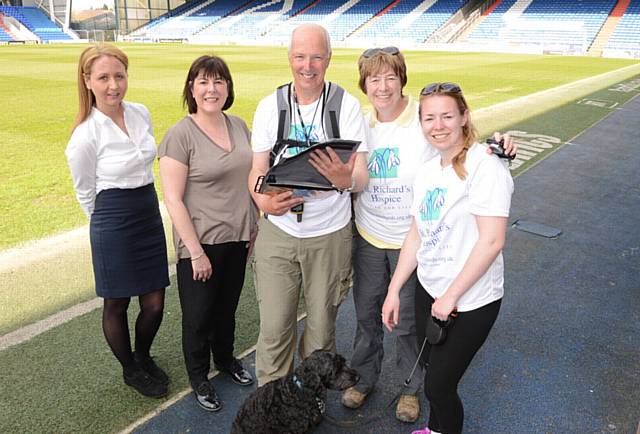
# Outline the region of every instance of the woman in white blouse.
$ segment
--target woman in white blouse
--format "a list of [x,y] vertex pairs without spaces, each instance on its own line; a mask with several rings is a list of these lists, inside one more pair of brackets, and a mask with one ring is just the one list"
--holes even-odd
[[[156,147],[149,112],[143,105],[123,101],[128,85],[127,76],[128,58],[120,49],[107,44],[88,47],[80,56],[78,71],[79,110],[66,151],[78,201],[90,221],[90,239],[97,296],[104,298],[102,325],[105,337],[113,353],[122,366],[124,382],[145,396],[160,397],[167,395],[169,380],[165,372],[157,366],[150,356],[150,347],[162,321],[165,287],[169,285],[166,243],[153,180],[152,165],[156,155]],[[140,308],[135,327],[135,352],[132,352],[127,316],[131,296],[138,296]]]

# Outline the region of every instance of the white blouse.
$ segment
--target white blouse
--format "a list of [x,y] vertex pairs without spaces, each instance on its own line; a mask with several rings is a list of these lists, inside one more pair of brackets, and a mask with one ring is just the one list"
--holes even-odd
[[70,139],[65,152],[72,176],[77,198],[86,215],[90,217],[93,211],[97,194],[104,190],[113,188],[130,189],[141,187],[154,182],[152,167],[156,154],[156,146],[149,112],[143,104],[123,102],[125,123],[129,136],[117,126],[113,120],[94,107],[86,120],[76,127]]

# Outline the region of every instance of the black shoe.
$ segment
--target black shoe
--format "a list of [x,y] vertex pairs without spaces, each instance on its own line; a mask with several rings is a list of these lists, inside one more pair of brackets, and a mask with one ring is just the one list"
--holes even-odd
[[157,381],[141,368],[137,366],[136,367],[123,373],[124,383],[133,388],[143,395],[148,397],[157,398],[166,396],[168,392],[167,386]]
[[208,381],[202,381],[198,386],[194,388],[194,392],[198,405],[206,411],[214,412],[218,411],[223,407],[218,397],[212,384]]
[[231,363],[227,366],[216,366],[217,369],[230,375],[232,380],[237,384],[243,386],[247,386],[253,384],[254,380],[250,373],[245,369],[243,367],[239,360],[234,358]]
[[141,367],[147,374],[160,383],[166,386],[168,385],[170,381],[168,376],[154,361],[150,356],[143,357],[134,352],[134,358],[139,367]]

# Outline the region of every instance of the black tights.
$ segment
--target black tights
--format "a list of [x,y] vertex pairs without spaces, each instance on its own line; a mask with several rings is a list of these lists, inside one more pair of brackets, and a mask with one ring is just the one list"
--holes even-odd
[[[471,311],[459,312],[452,327],[448,328],[446,342],[437,346],[426,345],[421,360],[426,367],[424,384],[426,396],[430,404],[429,429],[445,434],[461,434],[463,425],[464,413],[463,406],[457,391],[458,384],[473,358],[486,339],[499,312],[501,300],[498,300]],[[418,283],[415,297],[416,321],[418,344],[421,348],[425,335],[426,320],[430,315],[433,300]]]
[[[104,299],[104,304],[102,324],[105,337],[113,353],[124,369],[131,368],[134,364],[129,331],[127,311],[131,298],[122,298]],[[136,320],[135,331],[135,352],[144,357],[149,355],[150,347],[162,321],[164,304],[164,288],[139,296],[140,312]]]

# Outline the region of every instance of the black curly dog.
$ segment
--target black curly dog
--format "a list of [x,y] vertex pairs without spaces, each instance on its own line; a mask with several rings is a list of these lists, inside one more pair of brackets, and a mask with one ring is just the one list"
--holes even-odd
[[325,409],[326,389],[343,390],[356,384],[359,379],[357,372],[347,366],[344,357],[328,351],[316,350],[297,367],[294,372],[280,379],[272,381],[258,388],[253,394],[249,396],[240,409],[231,428],[231,434],[298,434],[307,433],[311,428],[320,423]]

